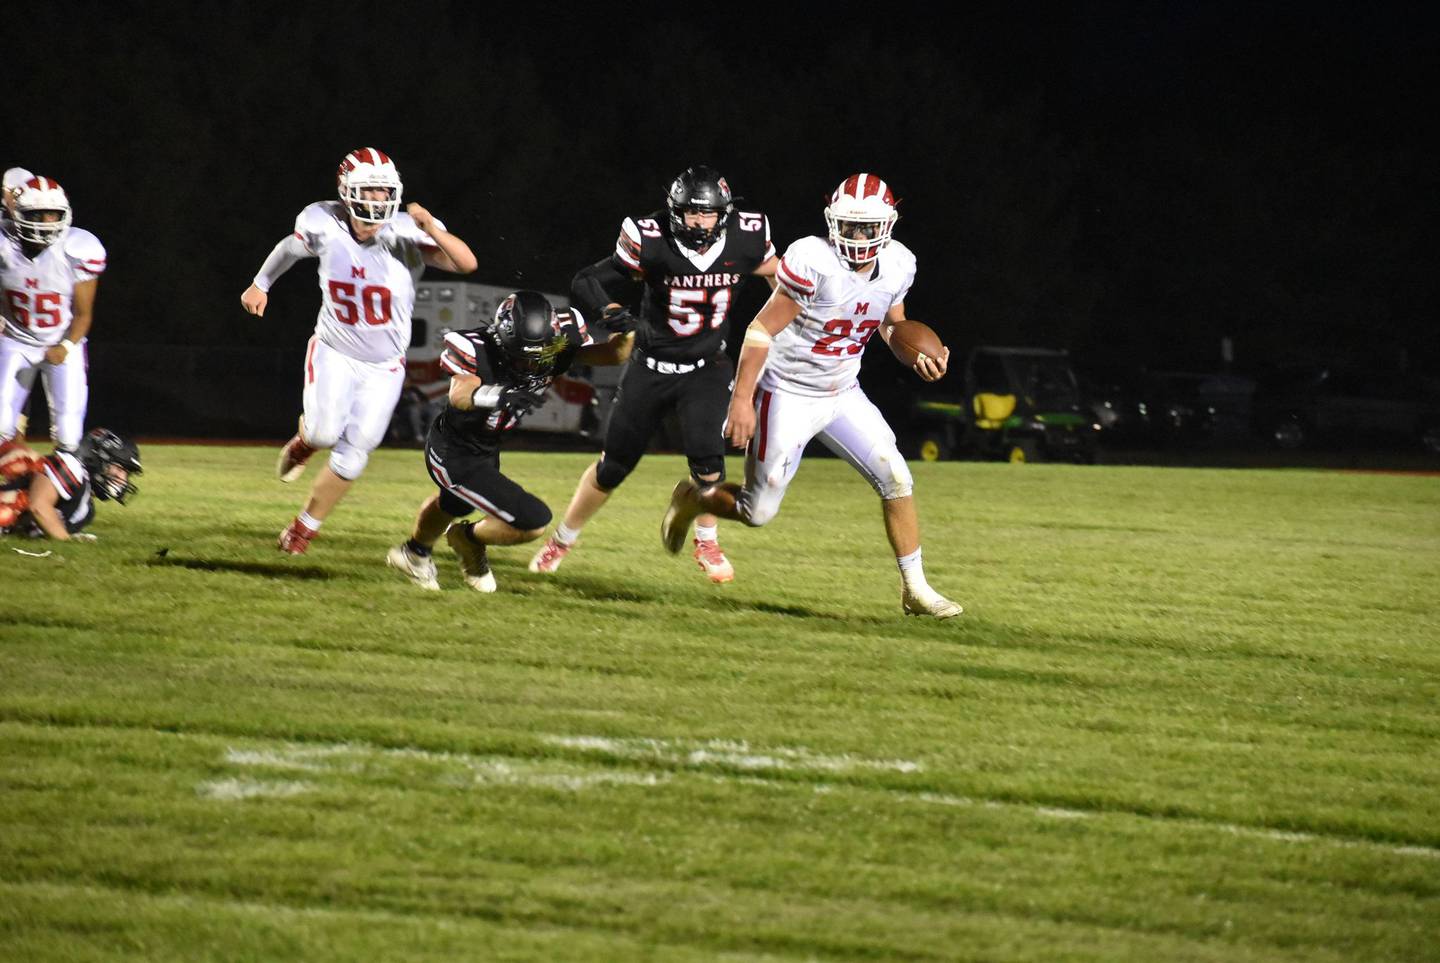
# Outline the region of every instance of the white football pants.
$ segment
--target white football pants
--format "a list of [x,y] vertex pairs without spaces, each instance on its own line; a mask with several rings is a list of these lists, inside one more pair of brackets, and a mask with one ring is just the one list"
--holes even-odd
[[86,340],[82,339],[61,365],[46,363],[43,358],[48,347],[23,344],[12,337],[0,335],[0,442],[16,435],[18,420],[33,388],[37,374],[43,377],[49,407],[52,439],[61,447],[74,449],[82,439],[88,398],[88,366]]
[[815,437],[855,468],[884,500],[902,498],[912,494],[912,477],[896,445],[896,437],[878,410],[857,384],[835,396],[815,397],[762,388],[756,394],[756,431],[747,451],[745,484],[737,499],[737,508],[749,525],[763,525],[777,514],[783,497],[800,464],[804,448]]
[[360,361],[342,353],[312,336],[307,347],[303,396],[304,440],[314,448],[331,448],[330,467],[340,477],[353,480],[363,471],[370,453],[384,440],[404,383],[405,367],[403,359],[381,362]]

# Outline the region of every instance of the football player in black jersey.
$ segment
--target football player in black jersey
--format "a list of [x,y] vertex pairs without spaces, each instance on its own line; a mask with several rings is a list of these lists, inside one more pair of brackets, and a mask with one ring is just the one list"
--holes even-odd
[[[736,210],[728,182],[712,167],[694,166],[681,173],[670,186],[666,210],[624,220],[613,255],[577,273],[572,286],[572,300],[593,317],[633,320],[636,346],[617,393],[600,460],[584,472],[561,523],[529,564],[530,571],[553,574],[576,542],[582,528],[635,467],[667,413],[676,412],[691,474],[700,484],[711,485],[725,478],[723,425],[734,367],[724,351],[733,292],[748,274],[764,276],[772,288],[778,263],[765,214]],[[718,545],[715,516],[703,515],[696,519],[695,560],[714,583],[731,581],[735,572]],[[639,293],[639,320],[628,319],[628,306]]]
[[[575,363],[598,365],[623,363],[630,349],[631,340],[620,335],[596,344],[579,311],[557,311],[541,293],[521,290],[502,300],[491,325],[447,334],[440,365],[452,374],[446,409],[434,420],[425,444],[426,467],[440,491],[422,503],[410,540],[389,550],[387,562],[424,589],[439,589],[432,549],[442,532],[458,556],[465,583],[480,592],[495,592],[496,584],[487,558],[487,546],[520,544],[540,537],[552,516],[543,501],[500,472],[499,450],[506,432],[516,427],[526,412],[540,404],[554,379]],[[456,522],[478,508],[486,516],[476,523]]]
[[121,505],[138,490],[132,477],[143,473],[137,446],[107,429],[97,428],[86,434],[74,452],[58,449],[49,456],[41,456],[16,439],[0,444],[0,534],[60,540],[95,541],[95,535],[81,531],[95,519],[94,499],[112,500]]

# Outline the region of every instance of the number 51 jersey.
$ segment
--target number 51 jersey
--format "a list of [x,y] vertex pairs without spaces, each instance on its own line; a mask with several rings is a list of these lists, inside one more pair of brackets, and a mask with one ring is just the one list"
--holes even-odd
[[840,259],[826,239],[814,235],[796,240],[787,250],[776,273],[780,287],[803,307],[801,313],[773,339],[759,386],[812,396],[827,396],[840,393],[856,383],[864,349],[892,306],[903,302],[913,283],[917,260],[909,249],[894,239],[882,249],[868,275],[856,272]]
[[356,241],[349,227],[346,212],[338,200],[309,204],[296,219],[295,235],[319,261],[318,278],[322,296],[315,333],[322,342],[348,356],[365,362],[389,362],[402,357],[409,346],[416,285],[424,270],[423,250],[439,248],[433,240],[416,226],[409,214],[399,213],[382,225],[373,239],[364,243]]
[[762,213],[734,211],[726,218],[724,235],[701,254],[680,245],[671,234],[668,212],[661,211],[644,218],[625,218],[613,258],[626,272],[641,275],[645,287],[637,334],[637,347],[657,360],[686,363],[713,358],[723,351],[729,309],[735,286],[775,254],[767,218]]

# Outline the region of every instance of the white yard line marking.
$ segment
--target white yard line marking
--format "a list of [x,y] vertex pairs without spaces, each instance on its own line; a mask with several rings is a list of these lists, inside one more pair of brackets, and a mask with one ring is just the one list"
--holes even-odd
[[722,740],[692,741],[639,738],[623,739],[587,736],[545,736],[543,741],[557,746],[636,759],[654,759],[669,763],[696,766],[729,766],[750,770],[788,770],[838,772],[877,770],[911,773],[923,771],[921,763],[905,760],[880,760],[860,758],[848,755],[823,755],[804,747],[778,747],[756,752],[745,742]]
[[267,782],[242,779],[224,779],[202,782],[196,786],[197,794],[206,798],[229,801],[263,797],[285,798],[307,792],[314,788],[311,784],[304,782]]
[[[598,770],[589,762],[474,755],[409,747],[393,748],[354,743],[283,745],[267,749],[227,748],[222,761],[240,767],[307,772],[316,776],[368,773],[377,775],[417,764],[443,770],[434,780],[461,786],[524,786],[576,792],[599,786],[659,787],[679,778],[703,778],[713,782],[790,789],[794,784],[767,774],[783,771],[843,774],[858,771],[923,772],[921,762],[821,754],[804,747],[755,748],[743,741],[711,740],[707,741],[550,735],[539,737],[548,745],[681,768],[680,773]],[[1440,848],[1382,843],[1350,837],[1249,827],[1194,818],[1154,816],[1119,810],[1090,810],[886,787],[864,789],[899,801],[958,807],[1020,810],[1045,819],[1080,820],[1099,818],[1138,819],[1269,841],[1363,849],[1401,856],[1440,860]],[[198,784],[196,792],[208,798],[232,800],[268,796],[291,796],[315,788],[314,783],[228,779]],[[853,786],[818,783],[809,788],[815,793],[828,794],[856,790]],[[714,771],[726,768],[744,770],[746,775]],[[682,770],[711,769],[706,775]]]

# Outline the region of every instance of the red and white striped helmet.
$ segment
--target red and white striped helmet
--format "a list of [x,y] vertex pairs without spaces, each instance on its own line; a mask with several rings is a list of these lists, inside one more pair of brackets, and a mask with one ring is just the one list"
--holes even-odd
[[839,185],[824,211],[831,244],[839,256],[857,266],[872,262],[889,242],[898,215],[895,199],[888,185],[876,174],[859,173],[851,176]]
[[52,178],[36,175],[23,183],[15,194],[13,220],[15,233],[24,241],[42,246],[48,246],[63,236],[72,223],[72,210],[64,189]]
[[[364,147],[350,151],[340,163],[337,173],[337,186],[339,198],[352,216],[359,222],[377,224],[390,220],[398,212],[402,193],[402,182],[397,168],[389,156],[376,148]],[[388,191],[388,198],[367,198],[362,196],[362,191],[375,189]]]

